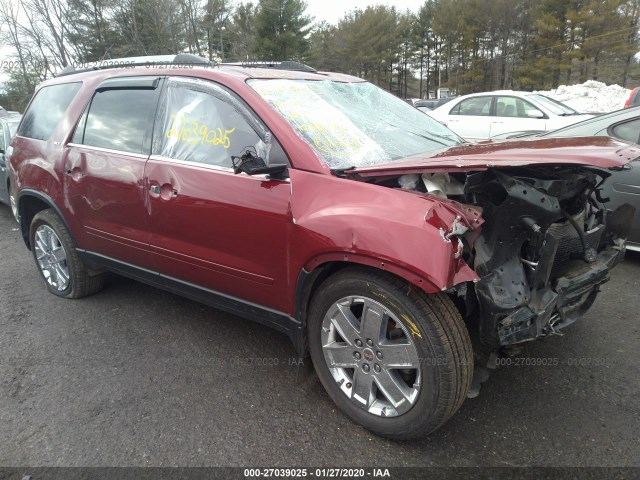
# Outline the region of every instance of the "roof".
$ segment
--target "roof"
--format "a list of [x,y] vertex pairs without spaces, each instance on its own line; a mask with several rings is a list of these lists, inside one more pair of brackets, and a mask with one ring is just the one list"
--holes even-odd
[[[223,76],[227,74],[247,78],[322,80],[330,80],[342,82],[358,82],[363,80],[349,75],[327,72],[320,72],[307,65],[293,61],[272,62],[216,63],[195,55],[185,54],[142,57],[132,57],[94,62],[86,64],[85,68],[78,69],[73,66],[67,67],[53,79],[44,83],[48,84],[63,83],[59,79],[71,80],[76,78],[134,76],[145,74],[158,74],[165,75],[174,74],[178,71],[193,73],[187,76],[196,76],[202,78],[211,78],[211,72],[217,72]],[[97,72],[108,72],[101,75]]]

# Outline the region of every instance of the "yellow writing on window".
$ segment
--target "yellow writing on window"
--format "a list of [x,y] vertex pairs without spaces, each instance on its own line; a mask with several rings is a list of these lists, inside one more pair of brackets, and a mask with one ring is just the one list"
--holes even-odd
[[171,115],[172,126],[166,136],[167,138],[185,142],[190,145],[205,144],[209,144],[213,146],[221,146],[226,149],[230,149],[231,143],[229,135],[235,131],[235,127],[231,129],[225,130],[221,128],[211,128],[194,120],[189,120],[183,115]]

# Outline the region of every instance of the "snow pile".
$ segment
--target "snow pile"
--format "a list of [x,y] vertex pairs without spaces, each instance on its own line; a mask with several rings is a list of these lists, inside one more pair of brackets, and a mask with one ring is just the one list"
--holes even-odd
[[537,92],[557,100],[569,106],[582,113],[606,113],[623,108],[625,102],[630,94],[630,90],[614,84],[608,86],[601,82],[590,80],[582,84],[568,86],[562,85],[554,90]]

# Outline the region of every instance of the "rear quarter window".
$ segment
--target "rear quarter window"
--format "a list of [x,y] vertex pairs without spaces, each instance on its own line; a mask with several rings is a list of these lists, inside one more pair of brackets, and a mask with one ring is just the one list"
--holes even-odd
[[24,116],[23,120],[17,133],[19,136],[41,140],[48,140],[59,122],[62,118],[69,105],[81,87],[81,82],[76,82],[49,86],[41,88],[36,95]]
[[635,119],[633,120],[618,124],[612,127],[609,132],[611,136],[631,142],[636,143],[640,143],[640,119]]

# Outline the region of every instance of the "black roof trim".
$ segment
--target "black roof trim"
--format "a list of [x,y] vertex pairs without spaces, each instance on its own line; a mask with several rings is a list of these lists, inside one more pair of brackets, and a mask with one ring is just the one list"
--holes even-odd
[[295,71],[300,71],[314,73],[318,71],[312,67],[297,61],[246,61],[248,62],[224,63],[219,64],[222,66],[233,66],[245,68],[260,68],[284,70]]

